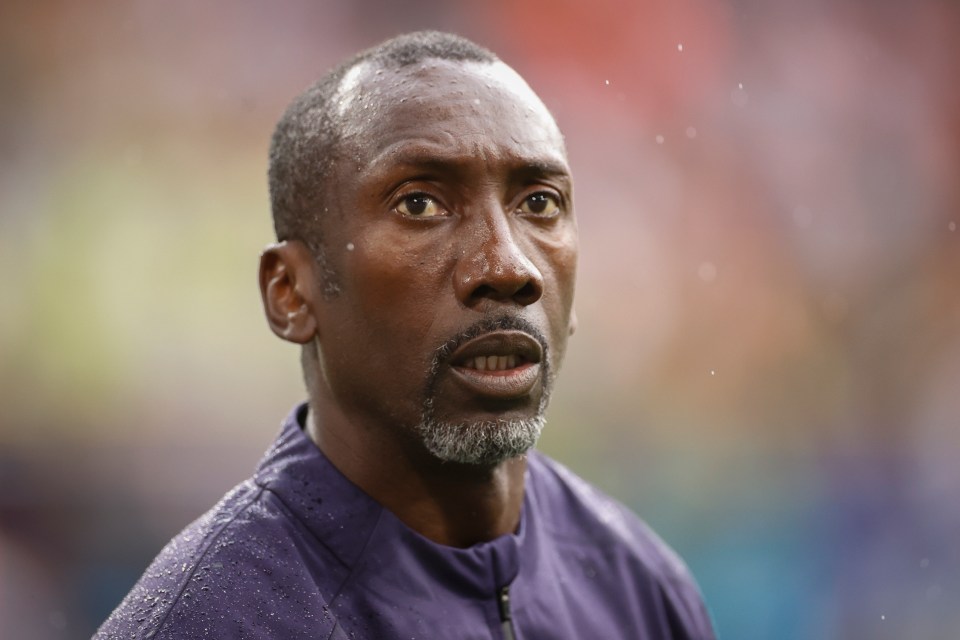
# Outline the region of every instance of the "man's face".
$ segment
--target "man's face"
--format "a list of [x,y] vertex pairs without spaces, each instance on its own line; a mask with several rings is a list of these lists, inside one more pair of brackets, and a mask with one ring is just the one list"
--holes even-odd
[[331,178],[330,205],[321,222],[328,261],[336,275],[338,294],[320,301],[318,314],[321,372],[335,403],[358,427],[384,429],[384,435],[427,447],[437,458],[488,465],[524,452],[536,440],[549,391],[570,334],[578,238],[572,203],[572,183],[561,136],[550,114],[518,75],[505,65],[430,60],[398,71],[362,65],[346,75],[338,95],[343,120],[342,139]]

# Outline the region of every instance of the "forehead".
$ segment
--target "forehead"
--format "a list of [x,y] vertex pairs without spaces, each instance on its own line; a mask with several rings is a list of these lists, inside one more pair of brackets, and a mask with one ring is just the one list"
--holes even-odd
[[341,143],[363,166],[401,158],[410,155],[432,158],[439,162],[472,159],[497,159],[528,164],[541,164],[566,168],[566,155],[561,134],[548,110],[520,76],[504,63],[455,62],[432,59],[400,69],[386,69],[370,64],[359,65],[346,74],[336,95],[336,106],[341,119]]

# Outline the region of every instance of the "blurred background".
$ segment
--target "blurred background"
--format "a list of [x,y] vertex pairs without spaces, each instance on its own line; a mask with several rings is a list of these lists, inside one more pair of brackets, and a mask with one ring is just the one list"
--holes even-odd
[[0,636],[41,640],[89,637],[168,539],[250,473],[292,405],[303,397],[297,350],[273,337],[262,318],[255,276],[259,250],[272,239],[266,185],[266,151],[273,124],[291,98],[345,56],[405,30],[436,28],[455,31],[488,46],[524,75],[554,113],[566,135],[576,178],[582,249],[578,293],[579,331],[573,341],[541,447],[634,508],[688,560],[725,640],[887,640],[960,638],[960,54],[960,5],[950,0],[713,1],[681,0],[299,1],[4,1],[0,13],[0,468]]

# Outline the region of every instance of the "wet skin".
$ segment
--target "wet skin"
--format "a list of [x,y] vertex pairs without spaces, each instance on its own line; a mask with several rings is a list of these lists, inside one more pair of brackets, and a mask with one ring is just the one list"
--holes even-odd
[[[578,235],[572,205],[572,183],[561,136],[547,110],[517,74],[505,65],[432,60],[393,72],[362,65],[346,76],[339,92],[345,125],[332,179],[335,188],[321,225],[327,256],[339,293],[325,296],[321,271],[304,245],[291,241],[268,248],[261,262],[261,282],[268,319],[279,336],[317,349],[319,369],[310,390],[312,414],[308,432],[330,459],[347,476],[414,529],[440,543],[464,546],[514,530],[519,522],[525,460],[520,456],[490,467],[441,462],[426,451],[415,432],[429,392],[434,418],[456,423],[534,417],[559,365],[571,332]],[[485,329],[465,342],[464,332],[500,320],[508,329]]]

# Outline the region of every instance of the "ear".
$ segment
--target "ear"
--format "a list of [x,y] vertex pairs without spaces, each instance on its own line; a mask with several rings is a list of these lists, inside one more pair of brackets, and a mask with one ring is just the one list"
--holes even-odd
[[314,258],[309,249],[299,241],[284,241],[267,246],[261,256],[259,268],[259,282],[264,310],[270,328],[279,338],[302,345],[309,342],[316,336],[318,325],[314,312],[314,293],[317,289],[315,279]]

